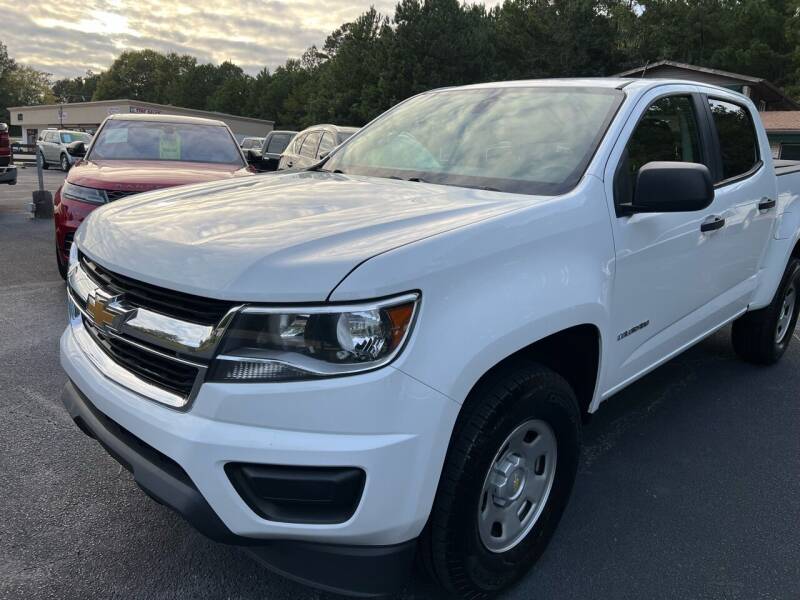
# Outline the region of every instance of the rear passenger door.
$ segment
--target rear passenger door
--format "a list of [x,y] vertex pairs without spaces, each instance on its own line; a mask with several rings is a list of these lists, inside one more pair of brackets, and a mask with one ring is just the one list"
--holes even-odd
[[703,96],[712,130],[712,140],[715,145],[713,170],[715,182],[716,203],[724,208],[725,227],[720,239],[724,248],[716,268],[716,276],[722,278],[726,287],[740,290],[739,308],[743,310],[748,304],[757,284],[757,277],[769,240],[772,236],[777,212],[777,193],[774,171],[766,167],[761,148],[769,148],[767,140],[760,141],[751,108],[737,100],[711,96]]
[[53,149],[52,151],[53,143],[53,132],[49,131],[45,131],[42,136],[41,148],[43,156],[47,162],[53,162]]

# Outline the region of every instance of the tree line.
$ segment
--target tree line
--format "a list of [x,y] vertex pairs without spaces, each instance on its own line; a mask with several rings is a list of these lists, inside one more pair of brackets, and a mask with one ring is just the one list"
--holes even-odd
[[14,62],[0,40],[0,121],[8,105],[128,98],[273,120],[278,127],[299,128],[322,122],[359,126],[403,99],[431,88],[495,80],[608,75],[663,58],[767,78],[800,100],[800,0],[508,0],[493,8],[451,0],[401,0],[390,17],[371,9],[333,31],[324,42],[271,71],[266,67],[253,77],[233,63],[201,64],[193,56],[147,50],[123,52],[106,71],[51,82],[48,75]]

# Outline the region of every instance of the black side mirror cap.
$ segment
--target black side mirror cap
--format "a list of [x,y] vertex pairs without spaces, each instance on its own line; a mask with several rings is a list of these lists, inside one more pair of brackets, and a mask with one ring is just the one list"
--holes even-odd
[[620,205],[622,215],[631,215],[637,213],[679,212],[694,212],[707,208],[714,201],[714,185],[709,169],[703,164],[684,162],[650,162],[640,168],[637,176],[633,200],[630,204]]
[[71,156],[78,157],[84,157],[86,154],[86,144],[82,141],[74,141],[66,146],[67,151]]

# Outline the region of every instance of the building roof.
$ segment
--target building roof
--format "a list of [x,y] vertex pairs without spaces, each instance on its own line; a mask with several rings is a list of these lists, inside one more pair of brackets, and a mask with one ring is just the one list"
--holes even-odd
[[214,111],[209,111],[155,103],[138,100],[124,99],[117,99],[113,100],[105,100],[71,103],[60,103],[44,105],[38,105],[7,107],[8,111],[30,110],[78,107],[109,106],[124,104],[128,104],[138,106],[142,106],[164,111],[175,110],[179,110],[183,112],[195,113],[202,118],[216,117],[221,120],[228,119],[236,119],[242,121],[249,121],[254,123],[274,125],[274,121],[236,115]]
[[782,90],[766,79],[717,69],[668,60],[661,60],[619,73],[616,76],[632,78],[640,77],[644,78],[655,71],[670,69],[676,69],[728,80],[760,89],[764,97],[771,102],[779,103],[781,108],[800,109],[800,104],[785,95]]
[[800,109],[793,111],[772,111],[760,113],[763,125],[768,132],[793,132],[800,133]]

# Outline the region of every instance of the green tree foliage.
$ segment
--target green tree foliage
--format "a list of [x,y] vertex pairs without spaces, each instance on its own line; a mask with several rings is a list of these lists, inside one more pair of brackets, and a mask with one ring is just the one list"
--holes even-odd
[[73,78],[60,79],[53,84],[52,91],[57,101],[65,103],[74,102],[83,102],[92,100],[100,75],[94,74],[90,69],[85,76],[80,76]]
[[6,46],[0,40],[0,122],[9,122],[8,107],[15,106],[50,103],[55,100],[52,90],[50,75],[18,63],[8,55]]
[[[58,81],[53,86],[54,94],[63,101],[90,96],[94,99],[129,98],[271,119],[281,127],[300,128],[320,121],[359,126],[410,95],[436,87],[509,79],[608,75],[653,61],[667,59],[764,77],[800,99],[800,0],[507,0],[494,8],[452,0],[399,0],[392,16],[382,15],[372,8],[332,32],[320,47],[312,46],[300,58],[288,60],[284,65],[250,76],[233,63],[200,64],[190,55],[162,54],[149,50],[124,52],[103,74]],[[0,107],[9,106],[3,72],[18,70],[0,42]],[[34,97],[42,98],[41,82],[29,72],[23,79]]]

